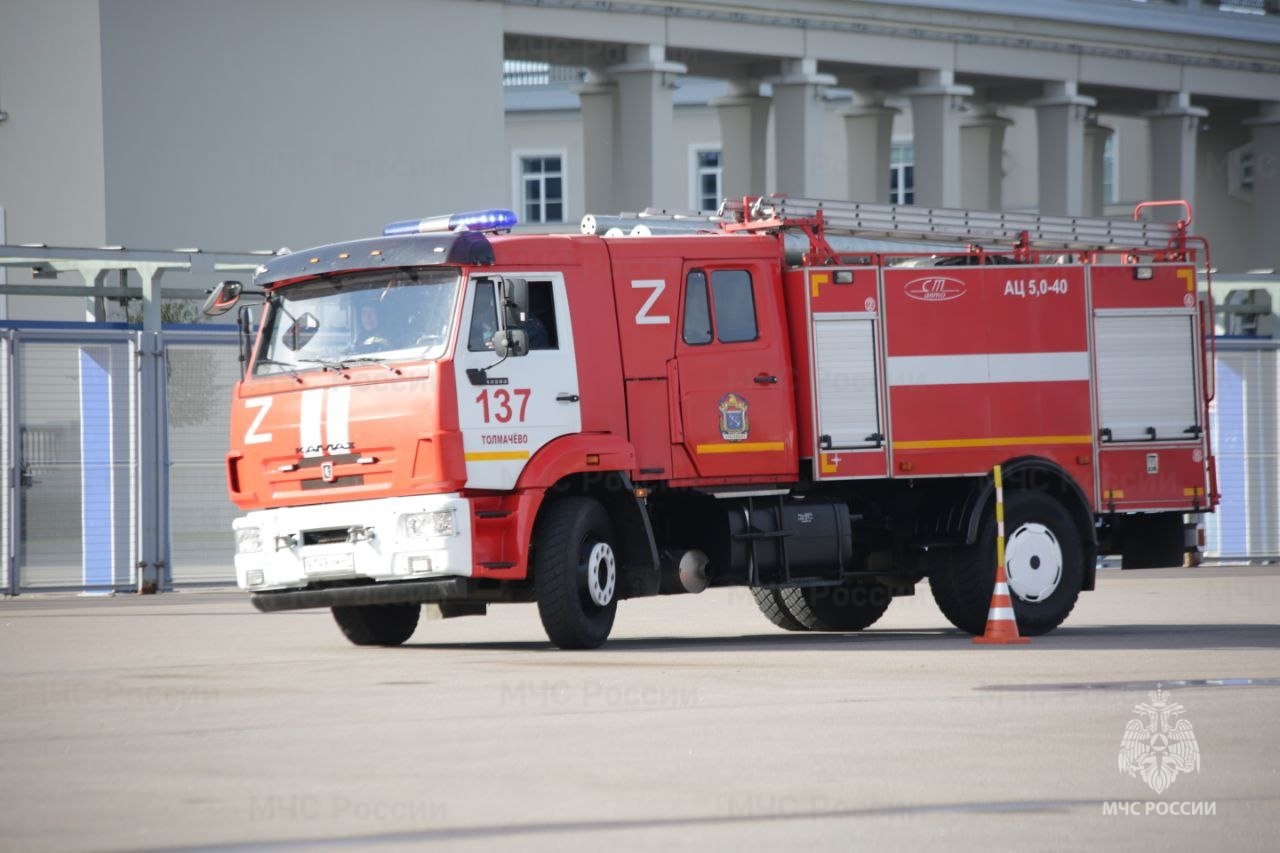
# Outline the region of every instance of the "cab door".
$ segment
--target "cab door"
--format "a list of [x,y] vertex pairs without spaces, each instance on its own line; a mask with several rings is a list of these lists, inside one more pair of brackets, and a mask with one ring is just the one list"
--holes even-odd
[[684,269],[680,334],[677,341],[674,368],[679,406],[677,444],[682,444],[698,478],[795,477],[797,469],[792,369],[782,320],[785,316],[777,273],[766,264],[718,261],[714,263],[687,262]]
[[[455,364],[460,426],[463,434],[468,489],[511,489],[534,453],[558,436],[581,432],[580,390],[568,299],[562,274],[529,272],[503,276],[478,274],[470,278],[465,296],[463,320],[456,347]],[[501,359],[493,353],[493,332],[508,327],[525,329],[531,347],[526,355]],[[502,308],[516,281],[522,304],[514,310]]]

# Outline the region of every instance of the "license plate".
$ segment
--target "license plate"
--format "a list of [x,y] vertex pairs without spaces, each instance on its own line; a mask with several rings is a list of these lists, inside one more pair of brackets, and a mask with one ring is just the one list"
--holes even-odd
[[307,574],[351,573],[354,569],[354,557],[349,554],[310,555],[303,558],[303,570]]

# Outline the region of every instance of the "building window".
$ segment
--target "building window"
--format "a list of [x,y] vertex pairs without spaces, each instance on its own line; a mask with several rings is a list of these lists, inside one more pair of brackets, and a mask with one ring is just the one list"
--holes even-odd
[[562,157],[558,155],[534,155],[519,157],[521,179],[520,206],[523,213],[522,220],[527,223],[554,223],[564,221],[564,201]]
[[714,213],[718,208],[722,197],[722,176],[721,153],[720,149],[695,149],[693,153],[694,177],[694,208],[702,212]]
[[894,204],[902,204],[907,205],[914,204],[914,157],[913,142],[893,142],[891,146],[890,185],[890,202]]

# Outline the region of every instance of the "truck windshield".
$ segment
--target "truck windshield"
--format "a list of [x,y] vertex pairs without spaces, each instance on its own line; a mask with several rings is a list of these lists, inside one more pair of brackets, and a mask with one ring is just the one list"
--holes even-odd
[[424,269],[408,268],[331,277],[286,286],[271,295],[260,349],[254,363],[254,376],[318,369],[342,368],[354,362],[436,359],[444,353],[449,339],[459,280],[458,271],[438,268]]

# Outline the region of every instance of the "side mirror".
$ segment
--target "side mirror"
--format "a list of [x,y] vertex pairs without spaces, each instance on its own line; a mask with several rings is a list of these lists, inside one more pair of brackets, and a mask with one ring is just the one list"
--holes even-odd
[[502,281],[501,287],[505,320],[507,326],[516,326],[523,318],[525,313],[528,309],[528,280],[516,278],[507,278]]
[[243,291],[243,284],[238,281],[224,281],[217,284],[209,293],[201,308],[202,313],[208,316],[219,316],[227,312],[236,305]]
[[501,358],[526,356],[529,352],[528,337],[526,331],[519,329],[509,329],[495,333],[492,338],[493,349],[495,354]]
[[315,337],[320,327],[320,321],[309,311],[294,320],[284,332],[280,342],[290,350],[295,352],[303,348]]

